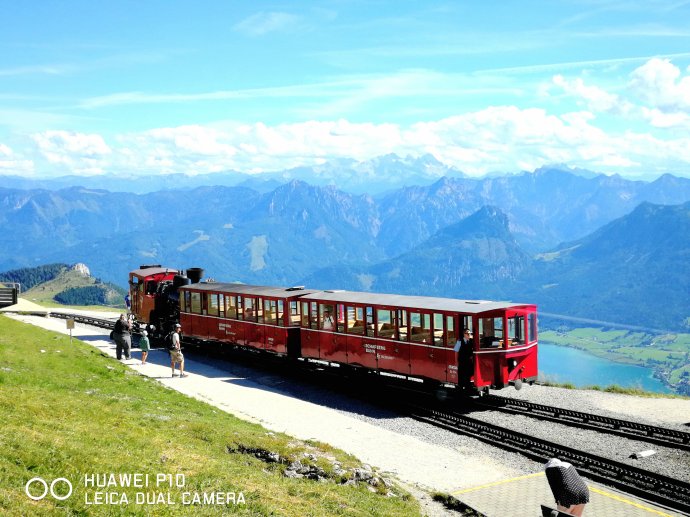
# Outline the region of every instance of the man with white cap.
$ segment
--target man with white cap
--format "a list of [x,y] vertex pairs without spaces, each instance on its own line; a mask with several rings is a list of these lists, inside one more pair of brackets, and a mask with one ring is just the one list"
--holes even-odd
[[172,335],[172,348],[170,352],[171,361],[172,377],[175,377],[175,363],[179,363],[179,370],[180,372],[179,377],[183,378],[188,376],[184,372],[184,357],[181,351],[181,343],[180,339],[181,325],[180,323],[175,324],[174,332]]

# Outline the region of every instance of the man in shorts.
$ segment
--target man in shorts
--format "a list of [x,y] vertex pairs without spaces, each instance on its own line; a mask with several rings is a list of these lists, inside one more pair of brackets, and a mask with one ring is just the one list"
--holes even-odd
[[172,377],[175,377],[175,364],[179,362],[179,370],[180,372],[179,377],[183,378],[188,376],[184,372],[184,357],[181,351],[180,338],[181,326],[178,322],[175,326],[174,332],[172,336],[172,348],[170,353],[171,361]]

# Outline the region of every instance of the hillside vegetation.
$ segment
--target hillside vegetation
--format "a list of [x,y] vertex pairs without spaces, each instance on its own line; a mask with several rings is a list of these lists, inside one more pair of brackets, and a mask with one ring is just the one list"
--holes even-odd
[[59,305],[124,307],[124,298],[126,291],[122,288],[110,283],[104,283],[100,279],[92,277],[87,267],[82,264],[71,266],[56,263],[32,268],[24,268],[0,274],[0,281],[19,282],[22,288],[21,297],[33,302],[49,306]]
[[69,268],[68,264],[55,263],[28,268],[21,268],[5,272],[0,274],[0,282],[12,282],[21,284],[21,290],[25,291],[29,290],[35,286],[54,279],[62,272]]
[[[95,513],[113,515],[226,515],[231,514],[296,516],[311,515],[420,515],[417,502],[388,481],[374,486],[355,480],[355,469],[363,466],[354,458],[327,445],[299,441],[283,434],[268,432],[258,425],[241,420],[144,377],[82,342],[0,316],[0,403],[4,417],[0,432],[3,453],[0,458],[0,515],[90,515]],[[34,502],[23,493],[27,482],[36,477],[48,480],[69,479],[75,491],[62,502],[49,497]],[[138,488],[118,485],[102,488],[86,486],[85,476],[138,475],[150,477],[150,485]],[[189,494],[220,494],[232,493],[239,504],[184,504],[193,499]],[[287,477],[286,470],[298,461],[319,479]],[[114,494],[103,507],[92,506],[99,494]],[[156,485],[160,474],[174,482]],[[64,481],[56,488],[62,495],[66,494]],[[140,493],[153,503],[138,503]]]

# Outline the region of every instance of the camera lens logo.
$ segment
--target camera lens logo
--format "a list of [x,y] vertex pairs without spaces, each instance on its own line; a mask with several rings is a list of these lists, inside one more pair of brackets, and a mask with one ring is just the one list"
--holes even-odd
[[[71,482],[65,478],[57,478],[51,482],[50,487],[45,480],[39,477],[35,477],[28,481],[25,486],[25,492],[28,497],[34,500],[40,500],[46,497],[48,491],[55,500],[64,500],[71,496],[73,489]],[[39,495],[32,495],[32,485],[37,485],[42,486],[42,493]],[[64,484],[68,492],[64,494],[65,489],[63,487]],[[56,485],[58,486],[58,490],[56,490]]]

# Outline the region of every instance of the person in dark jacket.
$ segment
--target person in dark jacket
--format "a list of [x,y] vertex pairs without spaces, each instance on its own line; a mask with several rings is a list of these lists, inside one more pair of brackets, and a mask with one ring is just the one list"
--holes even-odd
[[472,378],[474,371],[474,349],[472,332],[468,329],[464,329],[463,337],[456,343],[454,350],[458,353],[458,386],[465,390],[470,390],[472,387]]
[[545,472],[548,482],[557,505],[558,510],[564,512],[580,517],[583,513],[585,505],[589,502],[589,489],[572,464],[560,460],[556,458],[552,458],[545,466]]
[[121,314],[120,318],[116,321],[113,332],[113,338],[116,344],[116,356],[118,360],[122,360],[123,352],[126,360],[131,358],[130,352],[131,348],[131,326],[129,321],[124,314]]

